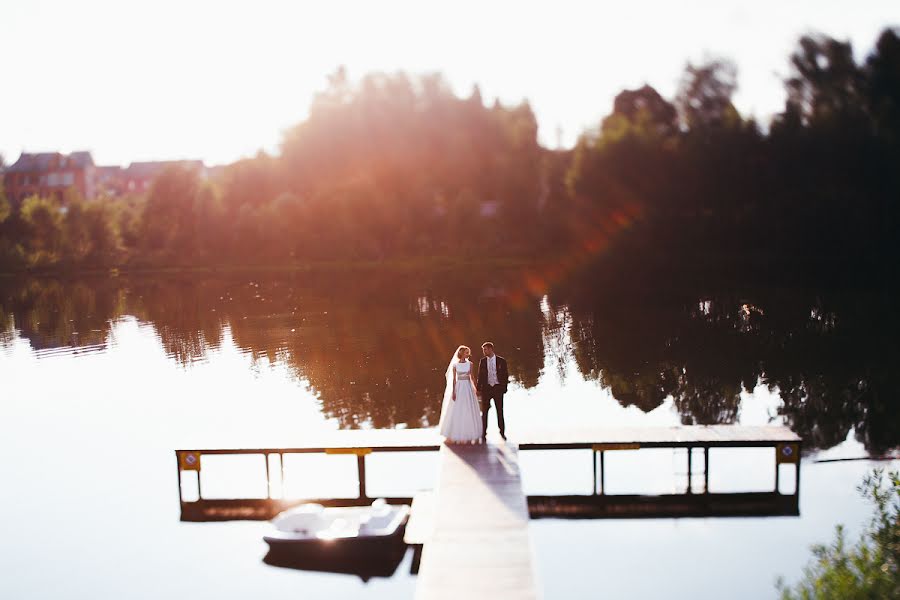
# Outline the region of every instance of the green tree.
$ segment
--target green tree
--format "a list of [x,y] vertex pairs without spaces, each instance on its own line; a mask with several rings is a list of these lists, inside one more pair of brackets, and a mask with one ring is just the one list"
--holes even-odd
[[683,127],[690,131],[707,131],[735,125],[740,122],[740,117],[732,102],[733,95],[737,88],[737,68],[733,61],[721,58],[715,58],[698,65],[687,63],[681,80],[675,101]]
[[864,496],[874,505],[874,515],[856,545],[848,546],[842,525],[837,527],[834,541],[829,545],[818,545],[813,547],[814,560],[804,569],[803,579],[793,586],[787,586],[781,578],[777,584],[783,600],[858,600],[900,598],[900,473],[890,472],[885,483],[883,471],[879,469],[866,477],[859,489]]
[[22,262],[24,250],[16,238],[21,229],[18,225],[18,214],[12,207],[5,194],[2,178],[0,178],[0,267],[18,267]]
[[[0,226],[4,223],[10,215],[12,211],[12,209],[6,195],[3,181],[0,177]],[[0,166],[2,166],[2,156],[0,156]]]
[[101,198],[87,201],[72,196],[68,201],[63,223],[63,244],[65,260],[71,263],[87,266],[106,266],[114,263],[118,256],[120,242],[115,220],[115,212],[110,199]]
[[33,195],[24,200],[20,210],[21,219],[26,229],[24,239],[28,264],[32,266],[43,267],[55,265],[59,260],[63,244],[63,215],[58,203],[52,199]]
[[[537,121],[527,101],[508,108],[497,102],[486,108],[477,87],[468,98],[457,97],[440,74],[412,77],[404,73],[373,73],[352,84],[342,69],[331,77],[329,87],[314,98],[309,118],[285,134],[279,163],[290,193],[304,201],[306,220],[297,230],[313,229],[301,244],[306,247],[325,247],[332,257],[379,258],[426,253],[459,253],[459,237],[479,237],[482,250],[491,245],[510,251],[517,246],[534,248],[540,224],[539,209],[542,192],[542,151],[537,141]],[[516,218],[517,229],[490,226],[491,212],[498,207],[496,219]],[[271,202],[278,195],[268,194],[265,201]]]
[[191,263],[196,259],[206,259],[211,253],[209,233],[202,232],[206,228],[215,227],[214,218],[218,212],[218,199],[214,190],[193,170],[178,166],[165,169],[154,181],[143,206],[140,236],[141,252],[147,254],[140,258],[179,264]]
[[886,29],[879,37],[873,54],[867,59],[865,67],[866,79],[866,100],[868,110],[874,122],[877,134],[895,144],[900,144],[900,36],[894,29]]
[[663,98],[655,89],[647,84],[635,90],[625,90],[617,95],[614,101],[612,114],[605,118],[601,126],[602,138],[605,143],[612,143],[621,139],[628,135],[635,135],[648,141],[662,142],[671,138],[678,133],[677,111],[674,105]]
[[787,80],[788,102],[805,123],[812,126],[823,126],[836,127],[859,126],[865,121],[864,74],[854,59],[851,44],[822,35],[806,35],[799,40],[798,47],[790,57],[792,74]]

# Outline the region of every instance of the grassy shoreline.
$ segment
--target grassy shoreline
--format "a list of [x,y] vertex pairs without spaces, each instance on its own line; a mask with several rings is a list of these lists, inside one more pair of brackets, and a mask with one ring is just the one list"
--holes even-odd
[[101,268],[67,268],[59,266],[48,268],[32,268],[0,271],[0,278],[31,277],[69,277],[182,274],[238,274],[247,272],[284,273],[371,271],[378,269],[387,269],[393,271],[415,271],[425,269],[493,268],[512,269],[538,266],[547,260],[540,261],[530,258],[459,256],[441,257],[443,256],[380,260],[365,260],[309,261],[287,264],[224,264],[202,265],[138,266],[125,266]]

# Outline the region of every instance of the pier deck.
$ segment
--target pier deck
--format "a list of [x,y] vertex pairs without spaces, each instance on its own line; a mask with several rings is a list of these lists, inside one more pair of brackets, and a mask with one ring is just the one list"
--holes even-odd
[[456,599],[532,599],[538,597],[528,528],[529,514],[526,498],[522,488],[517,451],[512,446],[490,444],[474,446],[445,446],[441,448],[438,482],[435,491],[433,529],[422,552],[416,595],[417,600]]

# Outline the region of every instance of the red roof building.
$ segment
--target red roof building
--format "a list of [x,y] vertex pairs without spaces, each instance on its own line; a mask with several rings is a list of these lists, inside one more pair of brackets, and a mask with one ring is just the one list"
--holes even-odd
[[52,153],[22,153],[18,160],[1,172],[7,197],[15,204],[20,204],[27,197],[36,194],[46,197],[54,197],[61,201],[65,198],[65,191],[73,187],[83,198],[89,199],[99,195],[116,197],[131,194],[143,194],[149,190],[154,179],[167,168],[177,166],[191,170],[206,180],[208,176],[207,168],[201,160],[182,160],[133,162],[126,168],[115,166],[95,166],[90,152],[74,152],[68,155],[52,151]]
[[74,189],[84,198],[94,197],[95,191],[95,166],[90,152],[73,152],[68,155],[56,152],[46,153],[22,153],[17,161],[8,167],[2,174],[7,198],[14,204],[19,204],[27,197],[36,194],[46,197],[54,197],[62,201],[68,188]]

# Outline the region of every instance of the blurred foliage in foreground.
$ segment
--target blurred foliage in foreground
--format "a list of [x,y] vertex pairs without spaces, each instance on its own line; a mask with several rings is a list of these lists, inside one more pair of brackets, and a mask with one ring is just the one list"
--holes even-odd
[[838,525],[834,541],[829,545],[818,545],[813,547],[814,558],[804,570],[803,578],[795,586],[787,587],[781,579],[777,584],[783,600],[804,599],[840,600],[873,599],[900,599],[900,518],[900,473],[893,471],[888,474],[886,483],[883,470],[877,469],[865,478],[859,490],[874,506],[874,516],[855,545],[848,546],[842,526]]

